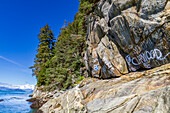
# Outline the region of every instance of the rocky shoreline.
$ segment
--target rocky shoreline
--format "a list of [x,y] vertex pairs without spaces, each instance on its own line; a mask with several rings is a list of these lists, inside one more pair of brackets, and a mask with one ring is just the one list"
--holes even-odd
[[[38,113],[51,113],[53,112],[58,113],[71,112],[75,113],[79,112],[84,113],[104,113],[108,112],[119,113],[125,113],[127,112],[132,113],[132,112],[136,113],[140,112],[145,113],[152,113],[152,112],[156,113],[160,112],[161,113],[168,113],[170,109],[170,71],[170,64],[167,64],[150,70],[139,72],[133,72],[125,75],[119,78],[110,79],[106,80],[101,80],[93,78],[84,79],[83,81],[74,88],[62,93],[58,91],[54,92],[41,92],[41,94],[39,90],[34,90],[33,97],[39,97],[35,100],[41,101],[39,99],[43,100],[44,104],[40,104],[39,108]],[[29,101],[35,101],[33,99]]]
[[33,109],[39,109],[42,105],[46,103],[48,101],[43,101],[40,99],[34,98],[30,98],[32,99],[25,100],[30,102],[33,103],[29,106]]
[[[52,99],[57,97],[64,93],[64,91],[60,91],[54,90],[56,91],[50,92],[48,91],[44,92],[38,89],[41,89],[37,87],[35,87],[35,88],[32,95],[30,95],[28,96],[32,98],[25,101],[28,101],[32,103],[30,106],[32,109],[38,109],[44,105],[49,99]],[[40,111],[39,112],[37,111],[39,113]]]
[[63,91],[43,92],[37,86],[33,93],[32,97],[29,101],[33,101],[32,108],[39,108],[37,112],[42,113],[109,113],[170,113],[170,53],[169,49],[170,41],[170,0],[99,0],[94,9],[90,11],[87,20],[87,49],[84,53],[84,60],[89,78],[86,78],[75,87],[64,92]]

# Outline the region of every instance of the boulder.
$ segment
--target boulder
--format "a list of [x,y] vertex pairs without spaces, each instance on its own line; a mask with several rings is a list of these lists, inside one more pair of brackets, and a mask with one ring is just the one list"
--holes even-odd
[[30,98],[32,99],[28,99],[25,101],[34,102],[38,99],[34,98]]
[[29,97],[32,97],[34,95],[29,95]]

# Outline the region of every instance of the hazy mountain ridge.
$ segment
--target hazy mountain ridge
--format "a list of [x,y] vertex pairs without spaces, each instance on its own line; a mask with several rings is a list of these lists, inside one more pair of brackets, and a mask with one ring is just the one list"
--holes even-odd
[[30,91],[34,89],[34,85],[28,85],[30,84],[24,85],[13,85],[6,83],[1,83],[0,81],[0,92],[1,90],[6,91]]

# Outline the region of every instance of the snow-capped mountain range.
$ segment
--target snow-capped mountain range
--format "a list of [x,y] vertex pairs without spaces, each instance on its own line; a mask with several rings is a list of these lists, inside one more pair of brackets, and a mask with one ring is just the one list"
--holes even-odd
[[34,89],[34,85],[28,85],[30,84],[22,85],[13,85],[5,83],[1,83],[0,81],[0,90],[5,89],[9,90],[9,89],[13,90],[17,89],[18,91],[18,89],[23,90],[33,90]]

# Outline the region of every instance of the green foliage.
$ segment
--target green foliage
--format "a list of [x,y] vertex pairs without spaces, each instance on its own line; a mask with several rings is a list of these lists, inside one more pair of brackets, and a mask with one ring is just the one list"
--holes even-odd
[[[71,23],[68,23],[66,27],[62,28],[62,29],[56,43],[55,44],[55,55],[48,63],[48,67],[50,68],[47,68],[46,73],[51,79],[50,78],[50,83],[47,84],[55,84],[56,88],[63,90],[67,89],[68,87],[72,87],[79,78],[81,76],[80,73],[80,68],[84,67],[84,63],[83,65],[81,54],[84,50],[85,40],[83,36],[78,33],[83,33],[81,32],[83,31],[79,32],[79,26],[75,27],[75,22]],[[51,76],[53,75],[54,77]]]
[[[94,4],[91,0],[80,0],[79,12],[75,14],[74,21],[71,23],[66,23],[66,21],[65,20],[64,26],[61,30],[54,47],[54,37],[51,30],[50,30],[48,25],[41,29],[41,33],[39,35],[39,48],[37,49],[38,53],[35,60],[35,64],[32,68],[34,73],[32,74],[36,75],[37,79],[37,85],[40,86],[42,85],[45,86],[43,90],[54,90],[56,89],[61,90],[65,90],[72,87],[76,84],[80,82],[80,81],[85,78],[80,74],[80,69],[84,67],[81,54],[85,49],[85,43],[87,32],[87,14],[91,9]],[[95,1],[97,0],[92,0]]]
[[38,52],[35,59],[34,63],[36,63],[31,67],[30,67],[33,71],[33,75],[36,75],[37,79],[37,85],[39,86],[44,85],[46,84],[45,80],[46,82],[45,70],[46,72],[46,62],[48,62],[54,55],[54,46],[55,42],[54,41],[55,39],[53,33],[48,24],[42,28],[41,29],[39,34],[38,35],[39,43],[37,51]]
[[88,13],[88,11],[93,10],[91,9],[94,4],[95,3],[91,3],[88,1],[81,1],[80,4],[79,11],[83,14]]

